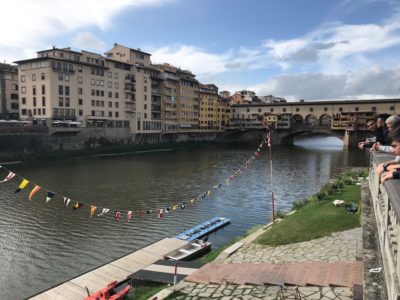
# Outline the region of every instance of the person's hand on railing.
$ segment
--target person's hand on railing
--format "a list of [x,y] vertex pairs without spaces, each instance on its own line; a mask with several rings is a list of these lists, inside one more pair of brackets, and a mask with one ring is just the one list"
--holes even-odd
[[374,143],[370,150],[370,152],[377,151],[379,151],[379,147],[382,145],[378,142],[377,142],[375,143]]
[[393,179],[394,177],[394,172],[396,172],[396,169],[392,170],[391,170],[385,173],[380,177],[382,185],[386,180],[390,179]]

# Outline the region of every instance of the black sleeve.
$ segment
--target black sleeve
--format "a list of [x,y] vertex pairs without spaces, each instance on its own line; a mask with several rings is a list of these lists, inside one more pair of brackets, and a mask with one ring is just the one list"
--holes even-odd
[[393,179],[400,179],[400,171],[398,170],[397,170],[393,172]]

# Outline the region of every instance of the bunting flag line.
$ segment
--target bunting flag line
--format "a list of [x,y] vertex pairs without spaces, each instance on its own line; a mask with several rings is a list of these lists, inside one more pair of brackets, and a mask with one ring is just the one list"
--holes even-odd
[[46,199],[46,203],[48,203],[55,195],[55,193],[49,192],[48,191]]
[[7,182],[14,178],[16,175],[16,174],[10,171],[8,175],[1,181],[0,182],[1,183]]
[[37,185],[31,190],[31,191],[28,198],[31,202],[33,197],[33,196],[42,189],[41,188],[41,187]]
[[15,191],[15,193],[18,193],[22,190],[28,185],[29,181],[25,179],[23,179],[19,186]]
[[[158,218],[162,219],[166,212],[167,213],[171,211],[176,211],[179,206],[182,210],[189,207],[189,208],[201,200],[212,195],[214,190],[220,189],[221,187],[230,185],[233,180],[240,176],[243,172],[249,168],[254,160],[262,155],[261,151],[265,144],[266,145],[271,146],[271,136],[269,132],[268,133],[250,158],[241,165],[234,173],[229,176],[221,183],[214,183],[211,188],[202,193],[198,194],[198,196],[182,202],[176,202],[164,208],[135,210],[135,212],[132,210],[127,211],[126,217],[129,222],[135,214],[140,219],[144,214],[149,215],[156,213]],[[47,194],[45,203],[47,203],[54,197],[59,197],[63,198],[64,208],[67,208],[72,199],[52,192],[36,184],[29,180],[24,178],[0,165],[0,168],[9,172],[8,174],[0,183],[9,181],[15,177],[19,178],[22,180],[19,186],[14,193],[18,193],[28,186],[28,184],[33,184],[34,186],[29,195],[29,200],[33,199],[34,195],[42,189],[46,191]],[[98,206],[94,204],[85,203],[80,201],[76,201],[72,208],[74,211],[79,209],[84,205],[89,207],[90,218],[94,217],[97,210]],[[121,210],[115,210],[115,220],[120,221],[121,217]],[[104,215],[110,211],[110,208],[102,208],[102,211],[97,216],[99,217]]]

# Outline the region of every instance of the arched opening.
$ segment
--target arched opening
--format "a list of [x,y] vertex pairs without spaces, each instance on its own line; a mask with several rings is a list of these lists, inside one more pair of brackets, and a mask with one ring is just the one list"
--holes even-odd
[[301,127],[303,124],[303,117],[301,115],[297,114],[292,117],[291,122],[292,127]]
[[309,127],[316,127],[318,123],[318,120],[316,116],[312,114],[311,114],[306,117],[306,126]]
[[330,128],[331,126],[331,120],[332,120],[331,116],[330,116],[326,114],[325,114],[320,117],[320,126]]

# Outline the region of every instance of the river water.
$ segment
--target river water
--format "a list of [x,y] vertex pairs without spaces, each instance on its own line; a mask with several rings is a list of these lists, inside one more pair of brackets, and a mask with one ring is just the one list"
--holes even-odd
[[[231,182],[229,186],[224,185],[209,197],[186,209],[178,209],[158,219],[156,213],[139,218],[135,215],[130,222],[123,220],[115,221],[113,211],[122,210],[122,220],[128,210],[141,210],[162,208],[186,201],[225,181],[231,175],[248,159],[253,155],[257,145],[220,145],[193,149],[146,153],[122,156],[98,157],[5,165],[9,169],[49,190],[77,201],[111,209],[110,213],[102,217],[89,218],[89,208],[85,206],[73,212],[71,207],[64,209],[62,197],[54,197],[48,204],[44,204],[45,192],[38,192],[31,203],[27,198],[33,184],[18,194],[13,193],[21,180],[15,178],[10,182],[0,184],[0,281],[1,299],[22,299],[160,239],[172,236],[214,216],[224,216],[232,219],[232,224],[210,236],[214,249],[227,243],[235,237],[243,234],[253,225],[266,223],[271,219],[270,190],[270,174],[268,152],[264,151],[261,157],[253,161],[249,168]],[[355,150],[343,151],[333,140],[325,139],[319,142],[299,141],[297,146],[273,148],[273,172],[277,209],[288,210],[294,201],[314,193],[333,176],[339,174],[344,168],[368,165],[368,154]],[[8,174],[4,170],[0,170],[0,178]]]

